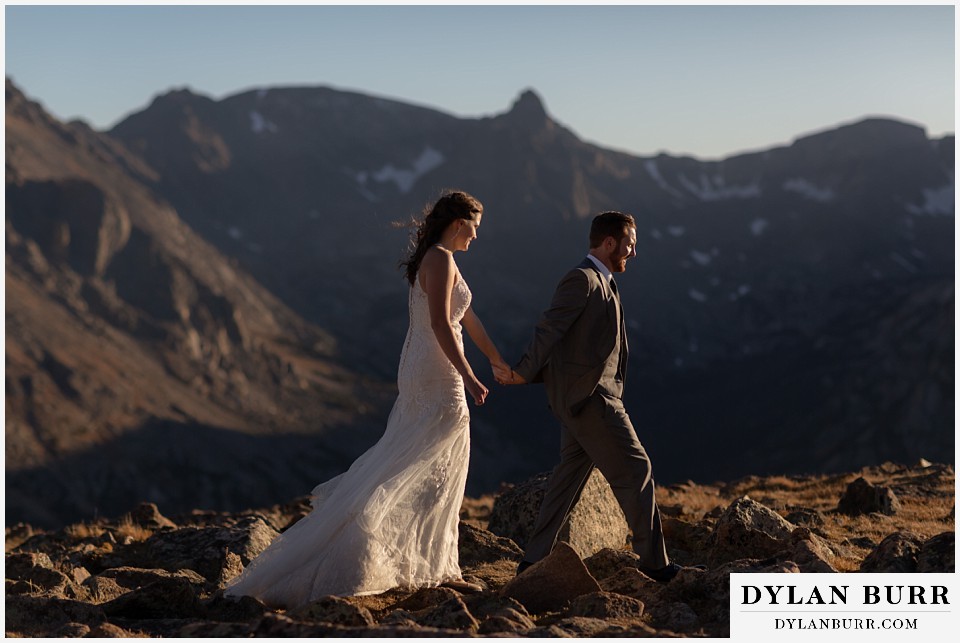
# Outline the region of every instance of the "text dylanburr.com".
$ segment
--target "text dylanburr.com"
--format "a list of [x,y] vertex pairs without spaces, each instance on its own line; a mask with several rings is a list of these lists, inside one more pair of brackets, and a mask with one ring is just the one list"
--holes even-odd
[[809,640],[873,641],[889,637],[905,641],[936,640],[953,640],[960,626],[956,602],[960,599],[955,574],[943,573],[824,573],[732,573],[730,577],[730,632],[732,640],[772,640],[767,637]]

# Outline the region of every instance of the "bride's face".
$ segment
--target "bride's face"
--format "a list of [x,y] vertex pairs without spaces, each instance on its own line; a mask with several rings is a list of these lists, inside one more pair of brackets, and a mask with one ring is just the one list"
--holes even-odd
[[453,249],[464,251],[468,250],[471,242],[477,238],[477,234],[482,218],[482,213],[476,213],[474,220],[461,219],[451,225],[458,226],[457,234],[453,239]]

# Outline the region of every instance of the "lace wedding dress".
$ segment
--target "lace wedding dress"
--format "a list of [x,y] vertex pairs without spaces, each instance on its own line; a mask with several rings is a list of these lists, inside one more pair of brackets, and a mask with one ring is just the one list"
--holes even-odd
[[[273,541],[242,573],[227,585],[226,596],[251,595],[272,606],[294,608],[327,595],[357,595],[378,593],[400,586],[432,586],[461,578],[458,557],[459,510],[463,499],[469,456],[469,415],[462,378],[441,350],[430,325],[427,297],[417,279],[409,291],[410,324],[399,363],[398,380],[399,394],[380,440],[353,463],[349,470],[312,490],[312,511]],[[451,318],[458,343],[463,343],[460,321],[470,305],[471,292],[459,274],[451,295]]]

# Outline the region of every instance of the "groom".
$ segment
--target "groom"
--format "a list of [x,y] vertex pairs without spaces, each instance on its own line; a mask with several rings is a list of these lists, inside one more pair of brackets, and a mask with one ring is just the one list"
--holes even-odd
[[622,402],[628,353],[623,313],[614,274],[624,272],[627,260],[635,256],[636,226],[633,216],[611,210],[594,217],[591,227],[589,255],[561,279],[549,308],[544,312],[525,355],[512,370],[502,369],[495,374],[502,385],[544,381],[550,408],[561,424],[561,461],[554,470],[518,573],[549,554],[556,544],[557,535],[575,505],[595,465],[610,484],[633,533],[633,549],[639,557],[639,569],[653,579],[667,583],[682,567],[669,561],[665,546],[649,457],[642,446]]

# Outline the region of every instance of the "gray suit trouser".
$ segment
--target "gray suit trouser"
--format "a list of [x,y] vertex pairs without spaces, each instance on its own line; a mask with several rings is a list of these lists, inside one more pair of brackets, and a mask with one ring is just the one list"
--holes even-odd
[[639,564],[650,569],[658,569],[670,564],[663,537],[660,513],[656,502],[651,462],[638,438],[621,400],[598,392],[594,394],[576,416],[554,411],[561,423],[561,461],[553,471],[533,532],[527,542],[524,561],[535,562],[547,556],[555,546],[558,533],[578,500],[589,476],[595,465],[609,483],[633,533],[632,549],[640,558]]

